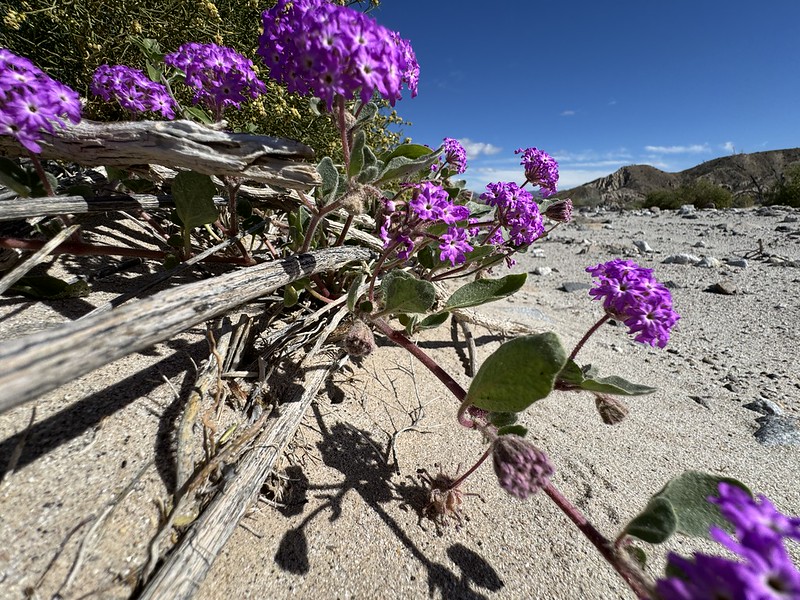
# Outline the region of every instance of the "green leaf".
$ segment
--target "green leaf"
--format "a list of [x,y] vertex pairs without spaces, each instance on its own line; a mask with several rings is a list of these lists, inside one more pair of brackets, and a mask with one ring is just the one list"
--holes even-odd
[[574,361],[570,359],[558,375],[557,380],[561,383],[571,386],[579,387],[585,378],[584,373],[580,366]]
[[378,113],[378,105],[372,102],[370,102],[362,106],[358,116],[355,122],[354,127],[358,127],[363,125],[373,120]]
[[188,116],[201,123],[208,125],[212,124],[213,120],[211,116],[204,110],[197,106],[192,106],[190,107],[184,107],[183,110]]
[[288,308],[293,306],[298,303],[299,297],[299,291],[292,285],[290,284],[285,286],[284,291],[284,307]]
[[359,311],[366,314],[371,314],[373,310],[373,306],[372,302],[368,301],[363,301],[359,306]]
[[365,160],[365,151],[366,135],[363,130],[360,130],[355,133],[352,147],[348,172],[348,176],[352,178],[360,174],[364,166]]
[[331,202],[335,198],[338,191],[340,179],[339,173],[334,164],[331,158],[326,156],[321,160],[316,169],[322,178],[322,184],[321,188],[323,200],[327,203]]
[[738,486],[750,494],[750,490],[740,481],[730,478],[717,476],[695,471],[687,471],[670,481],[652,497],[645,509],[626,526],[623,532],[654,544],[662,543],[676,531],[688,536],[710,538],[710,527],[715,526],[730,530],[730,523],[721,516],[718,506],[707,501],[709,497],[718,495],[718,484],[723,482]]
[[423,313],[429,310],[435,301],[435,287],[429,282],[418,279],[406,271],[395,270],[388,273],[382,278],[381,287],[384,308],[385,312],[408,313]]
[[22,197],[30,197],[32,192],[31,188],[32,184],[30,173],[18,165],[13,161],[5,157],[0,157],[0,183],[12,190]]
[[437,151],[436,153],[425,155],[415,159],[411,159],[404,156],[396,156],[388,161],[380,175],[377,183],[381,184],[394,179],[401,179],[413,174],[424,169],[429,169],[431,165],[438,161],[441,151]]
[[503,427],[515,424],[518,419],[518,414],[513,412],[490,412],[488,416],[490,423],[497,427]]
[[497,435],[507,435],[511,434],[516,435],[520,437],[524,437],[528,434],[528,429],[521,425],[509,425],[498,428]]
[[631,545],[627,545],[623,548],[630,558],[643,569],[647,566],[647,556],[643,549],[637,546]]
[[643,512],[636,516],[625,528],[625,533],[652,544],[659,544],[667,540],[677,529],[678,521],[671,504],[666,498],[655,497],[650,500]]
[[528,274],[511,274],[499,279],[481,279],[468,283],[457,290],[451,295],[444,306],[445,309],[463,308],[480,305],[506,297],[519,290],[525,283]]
[[584,390],[610,394],[630,396],[649,394],[654,392],[658,389],[656,388],[630,382],[619,376],[610,376],[608,377],[593,379],[589,378],[585,379],[580,383],[579,387]]
[[48,275],[41,276],[24,276],[8,290],[37,299],[60,299],[84,297],[90,294],[91,289],[85,280],[79,280],[70,284],[58,278]]
[[449,313],[445,311],[446,312],[442,312],[430,315],[423,319],[418,323],[418,329],[431,329],[439,326],[443,324],[449,317]]
[[358,292],[365,280],[367,276],[363,273],[362,273],[355,277],[348,290],[347,299],[347,307],[350,312],[354,312],[356,303],[358,299]]
[[172,192],[178,215],[187,231],[199,226],[215,222],[218,216],[218,212],[212,198],[216,192],[216,187],[209,176],[191,171],[179,173],[174,179],[172,185]]
[[399,157],[403,157],[411,159],[417,159],[424,156],[429,155],[434,151],[431,148],[423,145],[413,144],[402,144],[398,146],[392,151],[381,158],[385,162],[391,161],[394,158]]
[[467,399],[471,404],[487,410],[501,412],[521,412],[535,402],[549,395],[553,388],[556,377],[566,363],[567,355],[557,335],[551,332],[518,337],[503,344],[484,361],[469,388]]

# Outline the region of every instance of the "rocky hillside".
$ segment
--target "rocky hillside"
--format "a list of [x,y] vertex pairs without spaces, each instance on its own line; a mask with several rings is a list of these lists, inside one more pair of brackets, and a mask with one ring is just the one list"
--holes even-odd
[[800,163],[800,148],[744,154],[738,154],[714,159],[678,173],[665,172],[648,165],[636,165],[626,166],[607,176],[572,189],[563,191],[559,196],[572,198],[576,204],[610,204],[624,206],[642,202],[648,193],[663,189],[672,189],[685,185],[690,185],[701,178],[728,189],[736,196],[747,194],[758,202],[783,174],[789,165]]

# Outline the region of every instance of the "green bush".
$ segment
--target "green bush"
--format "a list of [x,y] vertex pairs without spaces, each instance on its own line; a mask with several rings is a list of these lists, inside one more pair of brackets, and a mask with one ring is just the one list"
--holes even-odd
[[691,204],[698,208],[730,208],[733,204],[733,197],[731,192],[704,179],[699,179],[692,184],[681,186],[674,190],[658,190],[647,194],[644,204],[649,207],[653,206],[663,209],[676,209],[683,205]]
[[765,196],[765,204],[770,205],[783,205],[800,208],[800,164],[796,164],[787,168],[782,178],[778,181],[770,192]]
[[[231,47],[251,59],[267,85],[268,93],[239,111],[225,113],[232,130],[247,130],[252,123],[256,132],[298,140],[314,148],[318,155],[341,159],[341,150],[337,131],[328,115],[318,115],[311,109],[308,99],[288,92],[267,77],[267,71],[256,51],[260,29],[262,12],[275,4],[275,0],[139,0],[135,2],[108,2],[101,0],[74,0],[70,2],[52,2],[48,0],[24,0],[11,9],[0,11],[0,46],[30,59],[51,76],[70,86],[90,101],[83,112],[86,118],[101,120],[126,120],[129,116],[116,106],[93,97],[90,92],[91,77],[97,67],[103,64],[122,64],[145,70],[145,56],[133,42],[134,37],[157,39],[163,52],[175,51],[184,42],[214,43]],[[393,148],[400,140],[400,133],[387,130],[386,125],[407,124],[384,103],[382,111],[367,134],[371,146],[379,150]],[[376,6],[379,0],[338,0],[339,4]],[[188,92],[181,100],[190,101]]]

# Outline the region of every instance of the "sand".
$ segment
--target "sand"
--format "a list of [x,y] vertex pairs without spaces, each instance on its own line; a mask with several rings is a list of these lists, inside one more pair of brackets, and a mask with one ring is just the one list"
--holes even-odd
[[[532,441],[549,455],[557,470],[553,482],[606,536],[613,538],[667,480],[689,468],[739,478],[788,513],[800,514],[800,452],[792,443],[763,444],[755,438],[760,414],[743,406],[757,399],[771,400],[787,420],[800,415],[800,383],[796,350],[800,270],[789,262],[800,259],[798,210],[704,210],[688,219],[674,212],[586,213],[520,258],[513,271],[531,273],[523,290],[511,298],[478,309],[485,315],[556,332],[570,348],[602,314],[585,290],[562,291],[563,282],[590,282],[584,267],[617,257],[632,258],[670,283],[680,322],[666,351],[633,343],[623,327],[604,325],[581,351],[578,361],[659,389],[656,393],[627,400],[630,415],[615,427],[602,424],[589,394],[557,392],[530,407],[522,419]],[[630,598],[634,596],[582,535],[543,493],[523,502],[512,498],[499,488],[488,463],[467,481],[459,518],[440,525],[420,516],[426,497],[416,470],[463,472],[486,448],[480,436],[455,423],[456,401],[438,381],[404,351],[378,335],[378,351],[337,371],[307,414],[274,476],[208,572],[197,596],[205,600],[220,598]],[[35,597],[50,598],[60,589],[63,597],[127,598],[161,516],[156,502],[169,496],[173,430],[182,406],[180,396],[194,380],[193,365],[208,355],[200,327],[153,349],[113,363],[0,417],[0,457],[10,456],[36,405],[36,416],[16,471],[0,485],[0,598],[18,598],[37,582],[66,538],[62,551],[38,587]],[[45,304],[11,297],[0,300],[3,339],[78,316],[105,298],[96,297]],[[463,337],[454,345],[449,324],[417,336],[417,342],[466,387]],[[494,331],[472,325],[480,362],[504,340]],[[135,487],[100,529],[92,530],[92,520],[141,472]],[[719,259],[712,267],[662,263],[677,252]],[[715,548],[708,542],[674,538],[666,546],[680,552]],[[66,588],[63,583],[88,533],[80,571]],[[665,549],[644,546],[652,559],[652,574],[658,575]],[[724,263],[756,251],[761,239],[764,252],[738,267]],[[731,296],[705,290],[722,281],[739,291]],[[632,242],[644,240],[654,252],[640,253]],[[124,283],[108,281],[108,291]]]

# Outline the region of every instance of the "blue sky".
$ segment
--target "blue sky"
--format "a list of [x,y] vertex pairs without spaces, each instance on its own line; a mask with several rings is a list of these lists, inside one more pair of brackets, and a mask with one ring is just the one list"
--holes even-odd
[[458,138],[468,150],[469,168],[465,176],[471,189],[481,189],[488,181],[522,181],[515,148],[535,146],[552,154],[560,162],[561,190],[601,177],[629,164],[649,164],[666,171],[678,171],[733,152],[754,152],[800,146],[800,0],[741,1],[737,0],[538,1],[522,0],[471,1],[384,0],[371,14],[378,22],[411,40],[421,67],[419,95],[412,100],[407,92],[396,107],[400,115],[414,124],[403,131],[416,143],[438,146],[444,137]]

